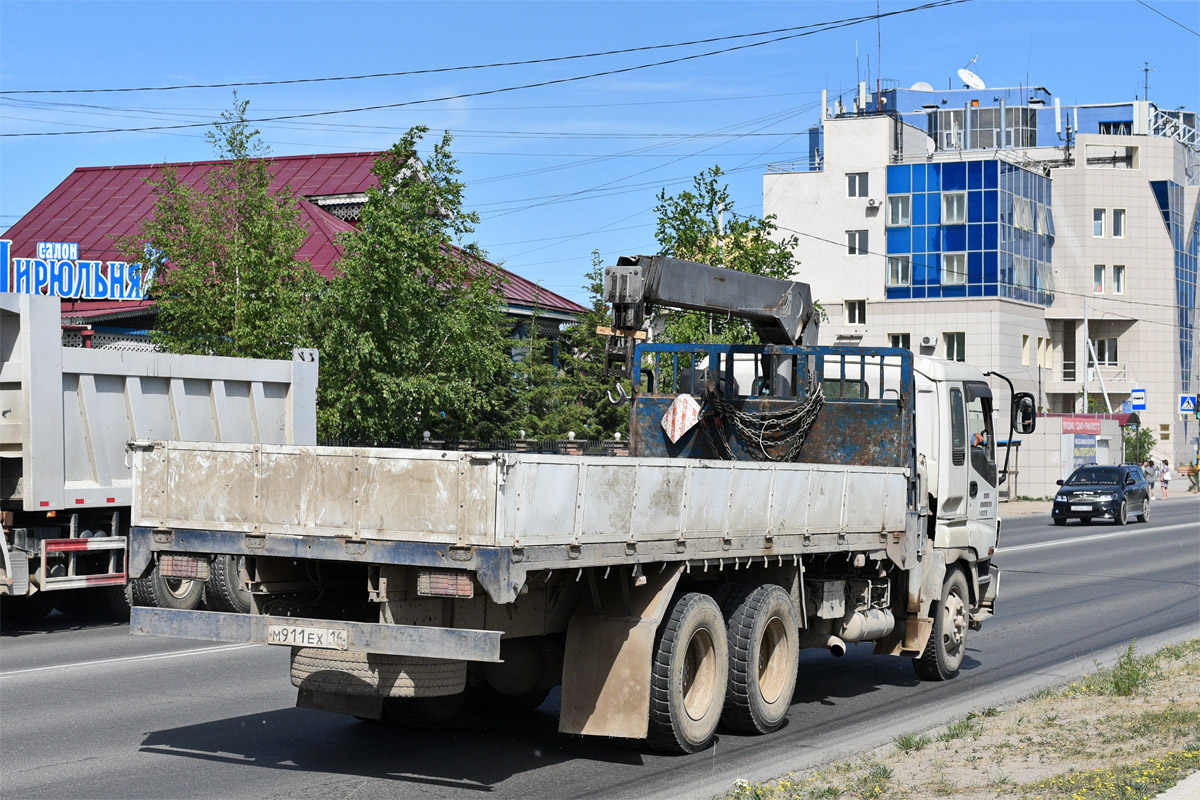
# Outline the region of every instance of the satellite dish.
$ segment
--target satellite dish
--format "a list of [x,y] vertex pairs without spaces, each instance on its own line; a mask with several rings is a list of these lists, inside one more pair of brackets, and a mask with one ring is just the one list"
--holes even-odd
[[970,70],[965,68],[961,68],[956,72],[964,84],[973,89],[980,90],[986,89],[984,82],[979,76]]
[[916,91],[932,92],[935,91],[933,86],[927,82],[919,81],[911,86],[911,90]]

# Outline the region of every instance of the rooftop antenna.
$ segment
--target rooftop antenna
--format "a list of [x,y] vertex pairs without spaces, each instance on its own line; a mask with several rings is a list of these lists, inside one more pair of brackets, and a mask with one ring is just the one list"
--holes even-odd
[[986,86],[982,79],[968,68],[977,61],[978,56],[976,55],[962,68],[957,71],[958,76],[967,87],[978,90],[984,90]]
[[1143,100],[1148,101],[1148,92],[1150,71],[1157,71],[1153,68],[1150,68],[1147,60],[1141,70],[1144,74],[1144,89]]

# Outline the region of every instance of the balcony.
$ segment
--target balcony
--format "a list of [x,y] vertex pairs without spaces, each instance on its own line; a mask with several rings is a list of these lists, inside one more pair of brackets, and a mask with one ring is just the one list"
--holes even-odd
[[[1101,389],[1101,380],[1110,395],[1128,395],[1134,387],[1135,379],[1131,376],[1128,362],[1115,362],[1111,363],[1091,364],[1086,371],[1088,393],[1099,393]],[[1075,360],[1062,361],[1061,368],[1054,372],[1047,383],[1046,391],[1052,393],[1080,393],[1084,387],[1083,381],[1084,375],[1078,370]]]

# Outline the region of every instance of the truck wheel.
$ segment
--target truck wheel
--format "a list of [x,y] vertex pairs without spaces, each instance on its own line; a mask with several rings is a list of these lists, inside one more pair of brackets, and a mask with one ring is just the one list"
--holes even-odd
[[466,662],[438,659],[310,648],[291,648],[291,682],[295,687],[337,694],[409,698],[419,694],[428,697],[463,693],[466,685]]
[[156,564],[150,576],[134,581],[133,597],[137,605],[183,610],[195,610],[200,604],[203,594],[204,583],[196,580],[169,578],[162,576]]
[[913,659],[914,668],[920,678],[932,681],[949,680],[958,674],[964,657],[969,617],[969,596],[966,580],[962,572],[955,568],[948,573],[943,584],[942,596],[935,613],[933,627],[923,654],[918,658]]
[[1126,502],[1122,500],[1114,516],[1114,520],[1117,525],[1125,525],[1128,520],[1128,511]]
[[204,587],[205,593],[205,604],[211,610],[246,614],[250,612],[251,595],[243,586],[240,573],[245,558],[226,554],[220,554],[213,557],[210,569],[210,576]]
[[728,685],[721,720],[728,729],[745,733],[766,733],[778,729],[785,720],[796,684],[798,665],[798,616],[789,594],[779,585],[765,584],[745,587],[730,599],[727,632],[729,659]]
[[725,699],[729,657],[725,624],[720,609],[711,596],[694,592],[676,596],[657,632],[652,666],[648,742],[654,749],[674,753],[694,753],[706,748],[710,743],[720,718]]

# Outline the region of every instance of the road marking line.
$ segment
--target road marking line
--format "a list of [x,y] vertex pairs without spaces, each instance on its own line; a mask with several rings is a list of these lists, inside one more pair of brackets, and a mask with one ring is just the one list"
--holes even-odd
[[259,643],[242,643],[212,647],[196,648],[168,653],[140,655],[66,664],[24,669],[5,672],[0,673],[0,679],[8,677],[52,670],[58,670],[85,667],[92,667],[118,663],[159,660],[186,656],[195,654],[224,652],[261,646]]
[[1200,526],[1196,523],[1182,523],[1173,525],[1147,529],[1143,528],[1135,528],[1109,533],[1092,535],[1010,547],[997,548],[996,554],[1069,544],[1085,542],[1121,536],[1142,535],[1159,532],[1169,531],[1184,528],[1192,528],[1200,532]]

